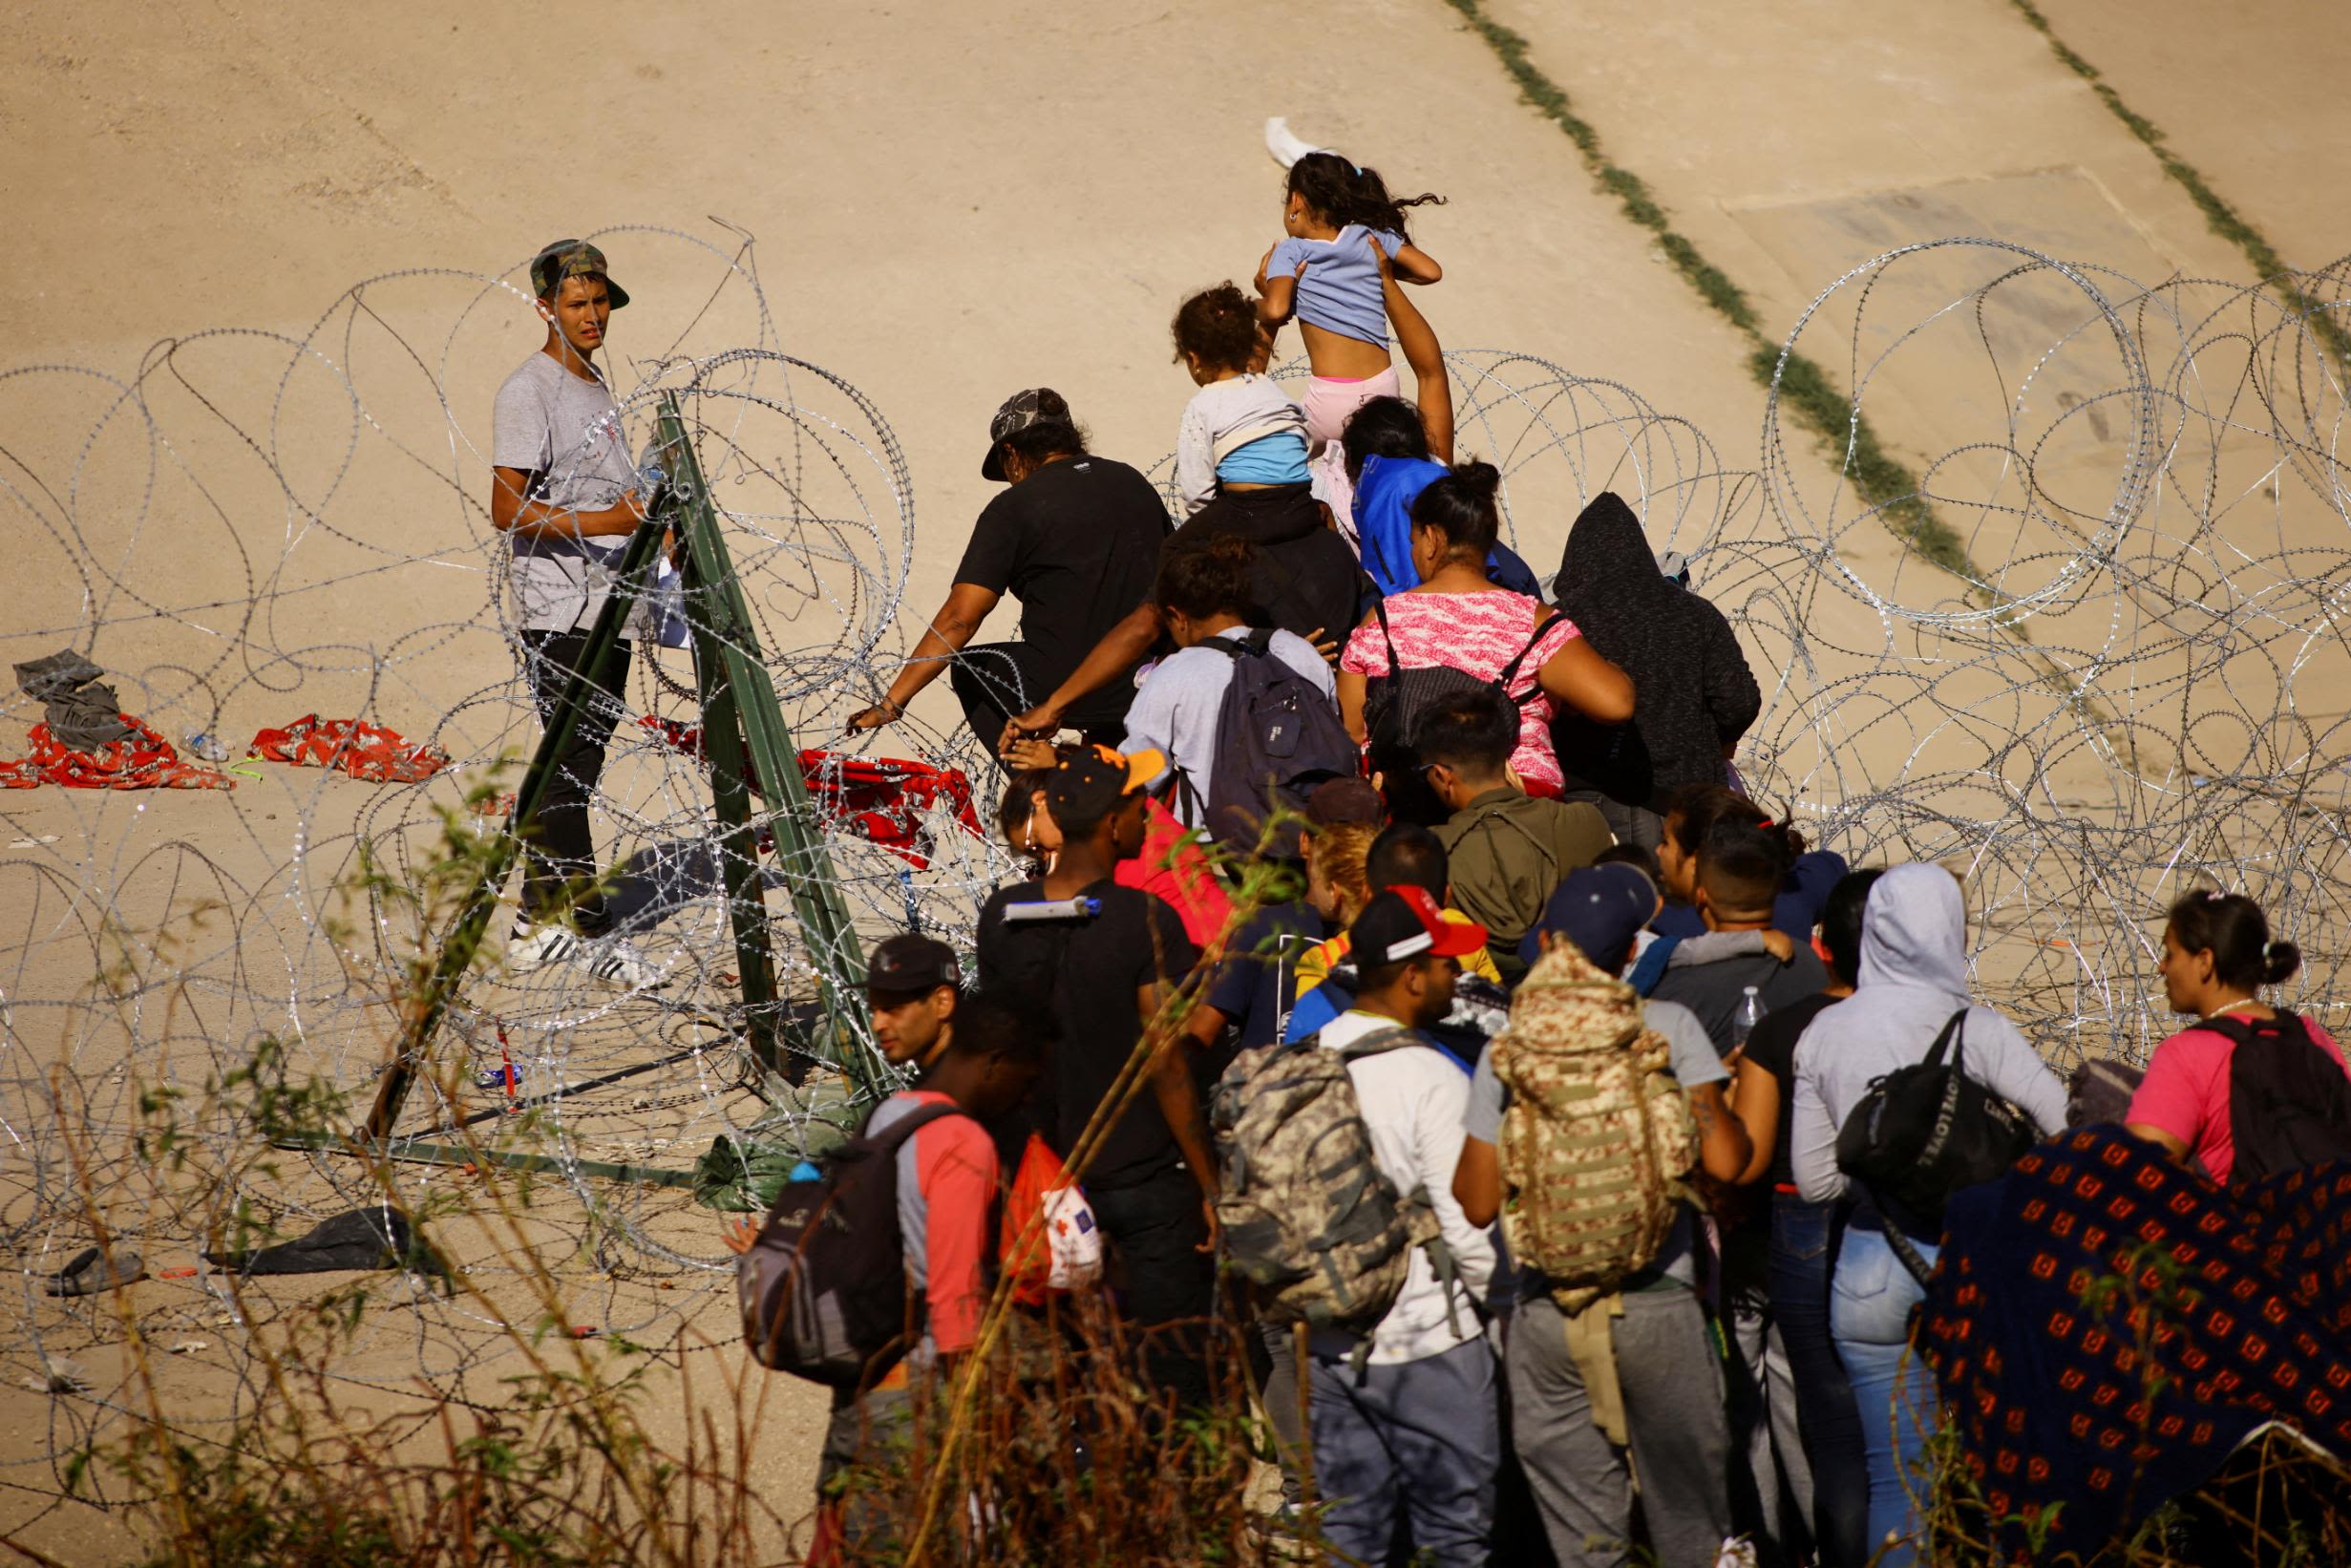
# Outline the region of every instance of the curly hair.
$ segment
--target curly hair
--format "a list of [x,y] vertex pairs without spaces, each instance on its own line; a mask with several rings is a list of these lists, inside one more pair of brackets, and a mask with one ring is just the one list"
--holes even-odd
[[1340,822],[1320,826],[1307,841],[1314,869],[1340,897],[1342,911],[1349,921],[1370,899],[1366,865],[1369,851],[1381,829],[1366,823]]
[[1246,371],[1258,347],[1258,328],[1255,307],[1235,283],[1228,281],[1185,297],[1172,320],[1171,328],[1178,362],[1188,353],[1197,357],[1204,367],[1215,370]]
[[1285,191],[1301,198],[1311,214],[1338,228],[1356,223],[1376,231],[1392,232],[1409,242],[1404,209],[1424,204],[1444,204],[1445,199],[1430,192],[1404,198],[1391,195],[1376,170],[1358,167],[1335,153],[1317,151],[1299,159],[1289,170]]
[[1248,615],[1256,550],[1252,541],[1241,535],[1215,534],[1202,543],[1172,544],[1164,549],[1152,598],[1160,609],[1177,611],[1197,621],[1223,614]]

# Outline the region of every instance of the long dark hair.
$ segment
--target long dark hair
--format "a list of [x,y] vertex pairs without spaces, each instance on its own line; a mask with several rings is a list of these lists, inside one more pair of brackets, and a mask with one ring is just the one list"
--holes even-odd
[[1414,406],[1400,396],[1385,395],[1367,400],[1349,417],[1343,432],[1342,446],[1349,479],[1359,478],[1365,459],[1371,456],[1429,460],[1431,455],[1424,426]]
[[2301,956],[2295,943],[2272,940],[2265,915],[2257,903],[2244,895],[2207,890],[2186,896],[2170,909],[2169,927],[2183,950],[2192,954],[2209,949],[2214,956],[2214,978],[2229,988],[2251,992],[2265,985],[2281,984],[2298,969]]
[[1445,537],[1450,553],[1484,561],[1498,538],[1498,471],[1492,463],[1464,462],[1424,487],[1413,500],[1410,517],[1413,527],[1436,529]]
[[1289,170],[1285,192],[1303,199],[1308,211],[1338,228],[1356,223],[1376,231],[1389,231],[1409,242],[1404,209],[1422,204],[1443,204],[1445,199],[1430,192],[1409,197],[1391,196],[1377,170],[1358,167],[1333,152],[1313,152],[1299,159]]

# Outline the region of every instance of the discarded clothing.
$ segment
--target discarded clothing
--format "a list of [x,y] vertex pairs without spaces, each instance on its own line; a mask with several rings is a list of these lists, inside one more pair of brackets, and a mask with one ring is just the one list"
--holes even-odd
[[205,1261],[247,1275],[263,1275],[401,1268],[421,1273],[447,1274],[447,1267],[402,1212],[381,1205],[334,1215],[296,1240],[258,1249],[202,1254]]
[[95,1246],[85,1249],[47,1282],[46,1294],[57,1298],[78,1298],[124,1286],[146,1278],[142,1262],[138,1253],[120,1250],[106,1254]]
[[73,749],[58,740],[46,723],[34,723],[29,733],[30,754],[23,760],[0,763],[0,788],[32,789],[45,783],[73,788],[130,790],[159,788],[192,789],[234,789],[235,781],[220,772],[181,762],[176,750],[161,735],[128,714],[117,715],[130,729],[129,738],[110,742],[94,750]]
[[281,763],[336,769],[361,781],[409,783],[426,779],[452,764],[448,752],[433,745],[410,746],[398,731],[354,719],[323,720],[314,713],[296,719],[283,729],[264,729],[256,732],[246,757]]
[[[644,933],[685,907],[724,893],[719,846],[715,840],[663,840],[634,851],[613,879],[604,895],[604,905],[610,930],[632,934]],[[779,867],[762,865],[754,868],[758,886],[765,891],[789,887],[789,879]],[[761,848],[773,848],[763,840]]]
[[114,687],[99,680],[104,670],[81,654],[69,648],[47,657],[12,666],[21,689],[43,704],[49,731],[62,747],[78,752],[95,752],[111,743],[130,738],[136,731],[120,712],[120,702]]
[[[2230,1191],[2163,1156],[2160,1150],[2110,1124],[2081,1129],[2035,1149],[2001,1180],[1959,1192],[1949,1203],[1940,1265],[1916,1328],[1916,1344],[1935,1367],[1987,1516],[1970,1522],[1991,1535],[1999,1560],[2050,1560],[2070,1552],[2086,1557],[2166,1501],[2200,1487],[2255,1429],[2277,1419],[2339,1452],[2351,1445],[2351,1161],[2328,1164]],[[2037,1550],[2026,1545],[2031,1525],[2063,1501]]]

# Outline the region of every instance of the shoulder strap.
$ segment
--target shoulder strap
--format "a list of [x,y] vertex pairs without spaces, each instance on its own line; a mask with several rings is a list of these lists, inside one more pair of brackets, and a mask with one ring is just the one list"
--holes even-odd
[[1559,618],[1559,612],[1548,605],[1540,605],[1534,629],[1526,644],[1496,676],[1496,682],[1506,689],[1515,678],[1523,663],[1531,654],[1548,631],[1551,625]]
[[1218,635],[1205,638],[1193,646],[1198,648],[1212,648],[1237,661],[1252,650],[1234,640]]
[[2279,1007],[2272,1020],[2252,1020],[2238,1014],[2222,1013],[2201,1020],[2193,1027],[2222,1035],[2239,1047],[2247,1046],[2264,1034],[2277,1034],[2292,1039],[2309,1040],[2310,1036],[2298,1016]]
[[1931,1068],[1942,1066],[1947,1049],[1952,1053],[1952,1065],[1955,1070],[1963,1070],[1964,1061],[1963,1026],[1967,1011],[1965,1006],[1951,1016],[1938,1036],[1923,1065]]
[[1497,804],[1485,807],[1471,826],[1476,828],[1497,818],[1535,847],[1555,875],[1555,883],[1559,870],[1557,858],[1541,839],[1501,806]]
[[922,1127],[951,1115],[964,1114],[961,1107],[951,1101],[944,1104],[925,1104],[896,1119],[886,1128],[879,1132],[861,1132],[857,1141],[878,1155],[890,1155]]
[[1387,655],[1388,674],[1391,678],[1401,675],[1401,667],[1385,609],[1384,598],[1375,598],[1373,602],[1373,613],[1381,629]]
[[1396,1049],[1424,1043],[1419,1030],[1401,1025],[1373,1031],[1337,1049],[1337,1054],[1349,1061],[1380,1054]]

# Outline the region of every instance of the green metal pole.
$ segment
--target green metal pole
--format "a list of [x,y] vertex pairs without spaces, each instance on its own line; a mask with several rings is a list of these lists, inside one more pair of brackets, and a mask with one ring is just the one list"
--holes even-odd
[[[767,804],[777,855],[815,972],[834,1061],[861,1091],[873,1091],[891,1082],[886,1065],[872,1049],[863,1015],[865,967],[859,943],[801,771],[796,748],[783,715],[695,454],[673,393],[661,399],[658,429],[686,542],[701,679],[706,700],[706,741],[710,747],[721,813],[729,808],[727,776],[756,784]],[[723,858],[741,954],[747,950],[744,922],[765,920],[757,899],[755,856],[747,853]],[[743,967],[746,1007],[773,1003],[773,978],[760,997],[752,996],[752,965]],[[766,952],[764,928],[756,944]]]
[[389,1137],[457,985],[475,958],[497,904],[498,894],[520,848],[520,837],[534,822],[560,757],[570,743],[584,711],[606,672],[626,619],[652,570],[670,507],[663,507],[663,516],[648,517],[631,536],[618,567],[618,579],[605,599],[582,655],[521,782],[507,832],[490,847],[421,994],[413,1003],[395,1055],[383,1079],[360,1138],[378,1143]]

